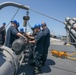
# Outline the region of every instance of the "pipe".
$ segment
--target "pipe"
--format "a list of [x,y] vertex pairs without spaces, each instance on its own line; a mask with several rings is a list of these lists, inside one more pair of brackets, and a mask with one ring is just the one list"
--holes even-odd
[[9,1],[8,2],[4,2],[0,4],[0,10],[5,7],[8,6],[12,6],[16,7],[26,10],[30,9],[29,8],[29,6],[27,6],[17,3]]
[[1,46],[3,47],[0,47],[0,61],[1,59],[0,64],[0,75],[12,75],[16,74],[22,62],[20,61],[24,60],[22,58],[23,54],[21,52],[21,54],[17,56],[12,49],[9,48],[5,46]]

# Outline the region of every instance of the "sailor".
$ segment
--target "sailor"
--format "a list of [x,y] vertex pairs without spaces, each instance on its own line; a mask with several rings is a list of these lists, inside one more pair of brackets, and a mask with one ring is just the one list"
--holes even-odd
[[24,34],[24,29],[22,28],[20,28],[20,33],[23,34]]
[[19,29],[18,29],[20,25],[18,21],[17,24],[16,28],[19,33]]
[[13,43],[15,39],[16,41],[17,36],[20,37],[21,37],[25,38],[26,41],[26,38],[26,37],[22,35],[22,34],[18,32],[16,28],[17,28],[17,26],[18,22],[16,20],[12,20],[14,21],[11,21],[11,26],[8,28],[6,37],[5,46],[9,47],[10,48],[12,47],[12,43]]
[[35,40],[29,41],[29,43],[35,43],[36,45],[35,51],[33,56],[35,64],[35,68],[34,73],[37,74],[41,72],[41,61],[40,61],[43,51],[43,47],[44,37],[43,33],[40,28],[40,24],[35,24],[35,26],[34,26],[37,34],[35,34],[37,35],[33,37],[29,36],[28,37]]
[[2,27],[0,27],[0,45],[3,45],[5,41],[5,37],[6,31],[5,27],[6,23],[4,22],[2,25]]
[[[19,29],[18,29],[20,25],[18,21],[17,24],[16,29],[19,33]],[[18,37],[17,35],[15,39],[19,39],[19,35]]]
[[[29,63],[31,66],[35,66],[35,62],[32,60],[35,58],[33,58],[35,50],[36,44],[35,43],[31,43],[31,45],[29,42],[29,47],[30,45],[29,49],[30,53],[29,54]],[[33,32],[33,33],[30,35],[34,37],[35,35],[36,37],[36,33],[37,33],[34,25],[32,28],[31,26],[31,28]],[[33,40],[35,39],[28,39],[32,41]]]
[[36,34],[36,30],[34,25],[32,28],[31,26],[32,32],[33,30],[32,36],[35,36]]
[[44,36],[44,41],[43,45],[44,49],[41,60],[42,60],[42,66],[44,66],[47,58],[48,53],[48,49],[50,45],[50,31],[47,27],[46,23],[42,22],[41,25]]

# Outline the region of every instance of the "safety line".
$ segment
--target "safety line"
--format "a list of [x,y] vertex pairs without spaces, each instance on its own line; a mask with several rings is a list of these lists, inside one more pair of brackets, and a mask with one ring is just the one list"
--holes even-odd
[[29,8],[31,10],[37,13],[47,17],[59,22],[64,24],[65,23],[61,21],[52,17],[45,14],[37,11],[33,9]]

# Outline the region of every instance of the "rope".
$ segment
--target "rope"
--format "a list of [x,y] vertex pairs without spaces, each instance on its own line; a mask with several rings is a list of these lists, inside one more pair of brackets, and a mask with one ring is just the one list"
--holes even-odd
[[67,57],[68,59],[76,61],[76,58],[72,57]]
[[52,17],[42,13],[30,8],[30,10],[31,10],[37,13],[47,17],[59,22],[64,24],[65,23],[61,21]]
[[76,52],[74,52],[70,54],[67,54],[67,56],[74,56],[72,55],[76,54]]
[[[51,53],[54,57],[54,55],[62,58],[65,57],[66,58],[72,60],[76,60],[76,57],[71,57],[75,55],[76,55],[76,52],[74,52],[70,54],[67,53],[63,51],[53,50],[51,50]],[[50,53],[50,52],[49,51],[49,53]],[[63,56],[63,57],[62,57],[62,56]]]
[[7,27],[13,19],[17,14],[20,8],[18,8],[16,12],[10,21],[6,26]]

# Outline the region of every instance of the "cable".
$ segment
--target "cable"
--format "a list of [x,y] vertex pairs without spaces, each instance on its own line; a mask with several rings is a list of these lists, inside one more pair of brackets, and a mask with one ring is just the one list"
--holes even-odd
[[16,15],[18,12],[20,8],[18,8],[16,12],[10,21],[6,26],[7,27]]
[[[64,24],[65,23],[61,21],[52,17],[42,13],[30,8],[30,10],[31,10],[37,13],[47,17],[59,22]],[[13,20],[13,19],[16,15],[18,12],[20,8],[18,8],[18,9],[14,15],[11,20]],[[11,23],[9,22],[6,27]],[[28,22],[29,23],[29,27],[31,27],[30,23]]]
[[[64,24],[65,23],[61,21],[52,17],[42,13],[30,8],[29,9],[37,13],[47,17],[59,22]],[[31,28],[32,27],[28,21],[29,28],[30,27]]]
[[74,52],[70,54],[68,54],[68,53],[64,51],[52,50],[51,49],[51,53],[54,57],[55,56],[62,58],[66,58],[72,60],[76,60],[76,57],[71,57],[75,55],[76,55],[76,52]]
[[65,23],[61,21],[52,17],[42,13],[30,8],[29,9],[37,13],[47,17],[59,22],[64,24]]

